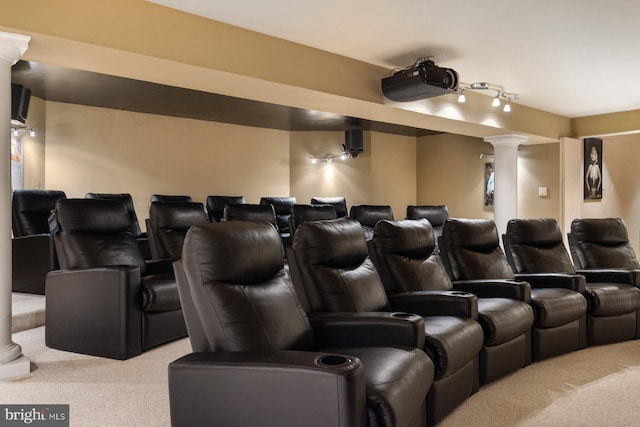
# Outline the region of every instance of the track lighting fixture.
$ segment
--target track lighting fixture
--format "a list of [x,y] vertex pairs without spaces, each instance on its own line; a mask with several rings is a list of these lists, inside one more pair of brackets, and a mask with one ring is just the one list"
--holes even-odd
[[327,153],[326,155],[318,157],[314,156],[310,156],[309,158],[313,164],[320,162],[332,163],[336,159],[342,160],[346,160],[356,156],[351,153],[344,151],[339,154],[335,154]]
[[477,82],[469,84],[460,83],[456,93],[458,93],[458,102],[463,104],[466,100],[464,94],[464,90],[493,91],[496,93],[492,100],[491,105],[494,107],[499,107],[504,100],[505,103],[503,109],[504,112],[511,112],[511,101],[519,98],[519,95],[515,93],[507,92],[500,86],[493,85],[487,82]]

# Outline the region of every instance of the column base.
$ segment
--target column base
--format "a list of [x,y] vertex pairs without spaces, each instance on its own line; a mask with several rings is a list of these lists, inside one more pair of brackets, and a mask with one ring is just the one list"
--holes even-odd
[[0,379],[7,379],[11,378],[30,374],[30,365],[31,363],[29,359],[22,355],[19,358],[7,363],[0,365]]

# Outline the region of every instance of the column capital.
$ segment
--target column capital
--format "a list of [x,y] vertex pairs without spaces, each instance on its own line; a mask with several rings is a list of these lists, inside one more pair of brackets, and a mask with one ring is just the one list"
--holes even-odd
[[500,135],[485,137],[483,141],[488,142],[495,146],[498,145],[519,145],[525,143],[529,140],[529,136],[518,134],[504,134]]
[[22,56],[26,51],[28,47],[28,44],[31,38],[28,36],[4,32],[0,32],[0,60],[3,60],[7,62],[11,65],[15,64]]

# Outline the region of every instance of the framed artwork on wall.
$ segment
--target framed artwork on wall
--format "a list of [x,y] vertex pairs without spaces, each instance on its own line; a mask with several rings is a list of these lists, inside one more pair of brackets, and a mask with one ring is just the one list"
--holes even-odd
[[494,163],[492,162],[485,163],[484,184],[484,207],[494,206]]
[[584,199],[602,199],[603,179],[602,148],[602,139],[596,138],[584,138]]
[[24,172],[23,169],[23,156],[22,141],[19,137],[12,136],[11,141],[11,178],[12,190],[23,189]]

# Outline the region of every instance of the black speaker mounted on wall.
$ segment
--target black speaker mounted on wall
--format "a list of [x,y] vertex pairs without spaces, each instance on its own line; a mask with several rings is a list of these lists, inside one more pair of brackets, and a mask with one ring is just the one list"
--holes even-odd
[[349,129],[345,131],[345,138],[344,151],[351,154],[351,156],[355,158],[360,153],[364,151],[363,142],[363,129]]
[[19,84],[12,84],[11,87],[11,124],[14,126],[20,126],[25,124],[27,117],[31,93],[31,90]]

